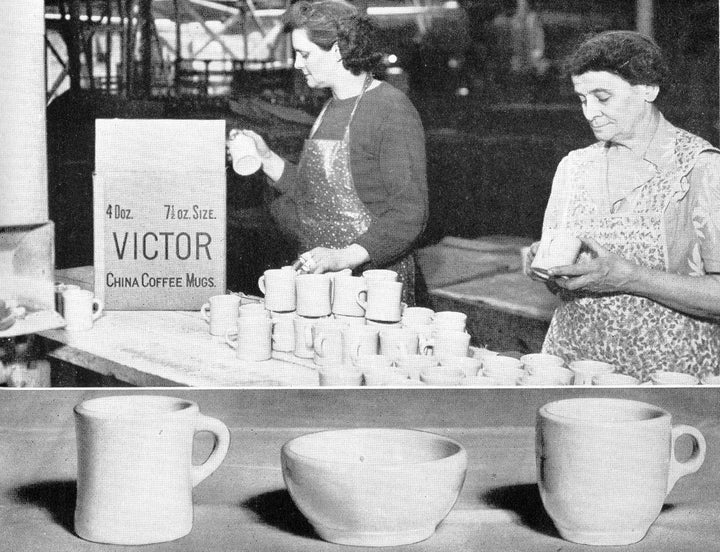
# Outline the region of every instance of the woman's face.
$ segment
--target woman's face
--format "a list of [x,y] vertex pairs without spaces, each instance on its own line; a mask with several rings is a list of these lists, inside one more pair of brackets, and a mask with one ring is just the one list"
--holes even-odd
[[330,51],[326,51],[310,40],[305,29],[294,29],[291,34],[292,45],[295,53],[295,60],[294,67],[302,71],[310,88],[325,88],[332,86],[337,70],[338,60],[340,55],[335,46]]
[[658,94],[658,87],[645,85],[632,85],[617,75],[604,71],[590,71],[572,78],[574,89],[581,102],[584,116],[588,121],[595,136],[599,140],[623,144],[639,138],[645,127],[645,123],[652,108],[652,102]]

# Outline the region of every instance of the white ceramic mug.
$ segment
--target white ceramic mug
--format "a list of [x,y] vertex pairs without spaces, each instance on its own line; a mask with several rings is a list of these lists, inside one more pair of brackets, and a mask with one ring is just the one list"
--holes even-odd
[[228,147],[232,160],[233,170],[240,175],[246,176],[257,172],[260,168],[262,164],[262,160],[253,139],[242,133],[237,133],[233,139],[228,142]]
[[526,374],[522,367],[522,363],[516,358],[500,355],[494,356],[487,356],[483,358],[483,363],[482,374],[492,378],[500,385],[517,385],[520,378]]
[[342,274],[334,278],[332,308],[332,312],[336,315],[351,317],[365,317],[365,309],[357,303],[357,298],[361,291],[366,290],[366,280],[362,277],[358,277],[347,274]]
[[591,385],[595,377],[602,374],[609,374],[615,371],[615,367],[613,364],[601,361],[591,360],[576,360],[569,363],[569,368],[574,374],[574,385]]
[[66,284],[59,282],[54,283],[55,297],[55,310],[62,316],[64,316],[63,297],[63,293],[68,290],[73,289],[81,289],[80,286],[72,284]]
[[402,320],[403,326],[409,327],[426,326],[432,324],[435,313],[432,309],[425,307],[416,307],[407,307],[403,309],[402,316]]
[[282,268],[266,270],[262,276],[258,279],[258,287],[264,296],[265,308],[270,311],[283,312],[295,311],[296,307],[296,276],[294,271]]
[[438,330],[434,330],[431,342],[425,347],[432,350],[432,354],[438,358],[458,356],[468,356],[469,352],[469,346],[471,337],[467,332],[456,330]]
[[271,311],[270,316],[274,323],[272,333],[272,349],[276,351],[286,352],[290,352],[294,350],[295,343],[294,326],[294,321],[296,316],[295,312],[279,312]]
[[556,366],[560,367],[564,366],[564,360],[560,357],[555,355],[544,353],[531,353],[519,357],[525,371],[531,374],[542,371],[545,367]]
[[331,314],[332,309],[331,302],[332,291],[331,282],[331,278],[326,274],[314,274],[300,274],[296,276],[296,298],[297,302],[296,309],[298,315],[305,317],[324,317]]
[[239,309],[241,300],[239,296],[230,294],[223,294],[210,297],[207,303],[203,304],[200,310],[202,318],[209,324],[209,331],[211,335],[224,335],[230,329],[235,328],[239,314]]
[[456,311],[439,311],[434,314],[433,319],[433,325],[436,330],[446,330],[465,331],[466,327],[467,315],[464,313]]
[[[95,398],[80,403],[74,408],[77,445],[77,495],[74,520],[75,531],[79,537],[90,541],[123,545],[142,545],[179,539],[191,531],[193,522],[192,489],[216,470],[225,458],[230,442],[230,431],[221,421],[201,414],[197,404],[188,400],[163,396],[132,395]],[[208,432],[214,435],[215,443],[212,453],[202,465],[192,465],[193,437],[199,432]]]
[[[672,426],[670,413],[650,404],[629,400],[602,398],[578,398],[549,403],[540,408],[537,416],[536,441],[537,479],[542,502],[562,537],[576,543],[598,545],[627,545],[641,540],[661,511],[665,498],[679,478],[697,471],[705,460],[706,444],[703,435],[693,427],[682,425]],[[694,441],[693,452],[684,463],[675,458],[675,443],[682,435],[687,435]]]
[[359,305],[364,309],[366,319],[384,322],[400,322],[402,317],[402,301],[401,303],[403,283],[389,280],[379,279],[367,281],[367,290],[358,292],[356,300]]
[[616,373],[601,373],[592,377],[592,385],[603,386],[632,386],[639,385],[640,383],[639,379],[631,375]]
[[543,234],[535,257],[530,268],[542,277],[546,277],[548,269],[561,266],[570,265],[575,263],[582,246],[582,241],[577,237],[571,233],[561,230],[546,230]]
[[395,361],[403,357],[410,355],[416,355],[419,351],[419,340],[417,332],[413,328],[399,327],[382,329],[379,333],[380,347],[380,352]]
[[102,316],[103,308],[103,301],[95,297],[91,291],[80,289],[68,289],[63,292],[63,312],[66,323],[65,330],[70,331],[83,331],[92,329],[94,321]]
[[311,318],[307,317],[297,316],[294,319],[294,355],[300,358],[313,358],[314,354],[312,328],[315,324],[327,318],[323,317]]
[[362,316],[350,316],[338,314],[333,314],[333,318],[338,321],[346,325],[350,325],[361,326],[366,324],[366,319]]
[[352,387],[361,386],[363,379],[363,374],[357,369],[349,367],[332,367],[326,366],[320,368],[318,372],[320,386],[333,386]]
[[358,356],[366,354],[377,354],[379,349],[378,329],[374,327],[363,325],[351,325],[345,327],[342,331],[343,365],[354,365]]
[[396,360],[396,364],[395,371],[404,375],[410,379],[415,380],[419,380],[421,372],[428,368],[432,368],[438,365],[438,361],[435,357],[419,354],[412,354],[401,357]]
[[465,356],[448,356],[439,359],[439,365],[449,369],[458,369],[462,371],[466,377],[475,377],[481,369],[482,365],[482,360]]
[[[274,322],[269,318],[247,318],[239,317],[237,323],[237,328],[234,330],[231,329],[226,332],[225,339],[226,343],[232,348],[236,350],[236,357],[241,360],[257,362],[270,359],[272,355],[272,333]],[[231,339],[231,335],[235,335],[235,339]]]
[[341,366],[343,362],[343,344],[342,333],[345,325],[331,318],[319,321],[311,328],[313,348],[314,352],[313,357],[315,364],[322,366]]
[[355,366],[364,373],[366,371],[379,370],[390,371],[390,367],[392,366],[392,359],[391,359],[385,355],[379,354],[359,354],[354,361]]
[[465,377],[465,373],[462,369],[443,366],[436,366],[431,368],[427,368],[420,373],[420,381],[432,386],[451,386],[460,385]]
[[669,371],[657,371],[650,374],[650,379],[654,385],[683,386],[699,384],[699,379],[693,375],[679,372]]
[[247,303],[239,306],[238,312],[238,318],[269,318],[270,315],[263,303]]
[[398,273],[395,271],[387,269],[367,269],[362,274],[363,278],[368,282],[375,280],[393,281],[397,281],[398,277]]

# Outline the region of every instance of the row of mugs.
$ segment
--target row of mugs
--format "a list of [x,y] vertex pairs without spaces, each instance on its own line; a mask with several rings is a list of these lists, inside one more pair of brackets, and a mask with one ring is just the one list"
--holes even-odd
[[[689,425],[673,425],[670,413],[651,404],[628,400],[599,398],[575,398],[547,403],[537,411],[535,449],[537,483],[542,504],[563,538],[576,543],[599,545],[627,545],[641,540],[662,510],[665,499],[680,477],[697,472],[704,462],[707,447],[703,433]],[[149,544],[177,539],[191,532],[193,521],[193,488],[218,469],[230,449],[230,430],[221,420],[201,414],[197,403],[174,397],[137,395],[94,398],[78,404],[74,409],[77,451],[77,497],[75,502],[74,529],[79,538],[97,542],[130,545]],[[438,509],[438,517],[431,520],[430,535],[456,502],[466,472],[466,460],[453,469],[449,459],[464,447],[455,441],[440,447],[430,433],[419,432],[410,439],[405,430],[381,429],[367,430],[360,439],[351,439],[355,429],[316,433],[311,446],[297,446],[301,454],[287,458],[289,443],[282,447],[282,471],[291,496],[322,537],[333,542],[382,545],[372,537],[396,532],[403,538],[393,544],[416,542],[412,528],[427,523],[423,517]],[[193,443],[197,432],[210,432],[214,437],[214,448],[203,464],[193,465]],[[692,439],[691,453],[681,460],[675,457],[675,443],[686,438]],[[445,487],[453,493],[437,505],[438,499],[446,495]],[[334,540],[341,533],[354,541]],[[382,517],[376,514],[379,502],[384,506]],[[449,468],[429,471],[430,466]]]

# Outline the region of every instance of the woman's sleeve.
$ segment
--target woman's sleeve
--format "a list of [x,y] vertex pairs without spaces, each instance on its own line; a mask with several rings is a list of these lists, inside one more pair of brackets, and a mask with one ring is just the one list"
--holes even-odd
[[568,173],[569,159],[566,155],[559,164],[554,176],[550,196],[545,211],[543,223],[543,232],[548,229],[555,229],[560,225],[564,218],[564,214],[567,208],[567,204],[570,199],[570,192],[568,189]]
[[692,211],[692,221],[698,241],[705,272],[710,273],[720,273],[720,154],[715,152],[702,152],[689,176],[690,188],[695,194]]
[[283,173],[277,181],[272,181],[271,186],[281,194],[270,203],[269,208],[271,215],[280,228],[287,234],[296,237],[300,235],[300,223],[297,211],[297,205],[294,191],[297,171],[297,165],[290,163],[286,158]]
[[414,243],[424,229],[428,216],[428,197],[426,175],[426,160],[424,131],[418,114],[409,99],[382,114],[383,118],[378,146],[378,176],[386,193],[387,204],[368,231],[354,241],[368,251],[373,266],[384,266],[398,259],[412,249]]

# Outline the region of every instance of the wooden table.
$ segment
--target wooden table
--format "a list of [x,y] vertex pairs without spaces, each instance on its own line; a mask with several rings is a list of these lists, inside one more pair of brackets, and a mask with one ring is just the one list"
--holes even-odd
[[[250,362],[237,359],[234,351],[224,341],[223,337],[209,335],[207,324],[198,312],[178,311],[106,311],[90,331],[70,332],[60,329],[39,332],[40,337],[49,342],[47,355],[52,358],[138,386],[188,386],[211,387],[266,386],[318,386],[318,375],[312,360],[301,359],[290,353],[274,353],[274,359],[261,362]],[[56,280],[66,283],[73,283],[87,289],[92,289],[92,266],[56,271]]]
[[[280,446],[290,438],[320,429],[343,427],[402,427],[424,429],[453,437],[466,447],[470,461],[466,480],[456,505],[432,537],[421,543],[396,549],[412,552],[461,551],[573,552],[592,549],[561,540],[543,509],[536,487],[534,444],[534,412],[545,402],[568,396],[607,394],[607,389],[533,390],[401,390],[187,390],[177,389],[170,391],[152,391],[195,400],[205,414],[221,419],[231,429],[231,448],[221,468],[194,489],[194,525],[191,534],[176,541],[143,547],[143,551],[161,552],[202,551],[225,552],[275,550],[309,552],[365,550],[330,544],[318,539],[285,490],[280,469]],[[70,552],[125,550],[131,549],[85,542],[73,534],[76,467],[76,449],[72,406],[87,398],[118,393],[109,391],[56,390],[52,391],[0,391],[0,522],[3,550]],[[682,550],[716,550],[720,537],[720,414],[718,389],[703,388],[690,390],[632,389],[615,390],[612,395],[630,397],[662,406],[672,413],[674,422],[694,425],[702,431],[708,442],[706,461],[698,473],[680,479],[665,501],[665,507],[645,538],[630,548],[634,552],[672,552]],[[209,452],[209,437],[199,433],[196,442],[196,464]],[[603,547],[602,551],[630,550],[626,547]]]

